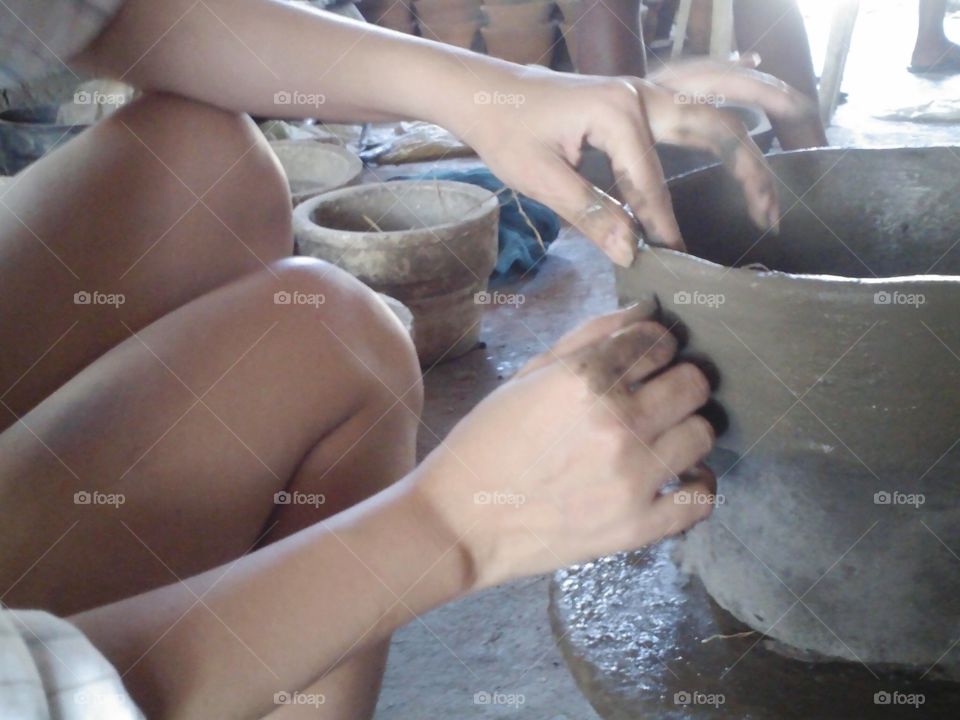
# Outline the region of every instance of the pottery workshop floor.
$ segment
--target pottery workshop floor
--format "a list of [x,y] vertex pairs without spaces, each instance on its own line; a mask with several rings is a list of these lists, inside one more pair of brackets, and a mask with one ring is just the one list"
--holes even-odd
[[[548,720],[594,720],[597,716],[573,683],[555,647],[547,619],[547,577],[516,581],[472,596],[421,616],[395,634],[376,720],[409,720],[518,717]],[[426,405],[420,435],[420,456],[435,447],[441,437],[484,396],[496,388],[524,362],[582,320],[615,308],[612,271],[604,257],[577,232],[566,229],[536,271],[499,289],[525,295],[523,306],[488,306],[481,335],[487,346],[429,372],[426,377]],[[925,126],[876,120],[874,115],[921,100],[960,98],[960,77],[938,82],[916,78],[905,71],[912,45],[916,8],[915,0],[865,1],[848,65],[844,89],[850,94],[849,103],[840,108],[829,136],[834,145],[960,145],[960,125]],[[475,703],[476,693],[509,693],[524,701],[519,707]],[[948,20],[948,32],[960,41],[960,17]],[[812,33],[815,49],[824,42],[823,33]]]

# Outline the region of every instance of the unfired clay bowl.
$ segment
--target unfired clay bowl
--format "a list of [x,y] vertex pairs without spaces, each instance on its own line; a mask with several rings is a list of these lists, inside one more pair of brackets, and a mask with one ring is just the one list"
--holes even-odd
[[293,204],[297,205],[310,198],[331,190],[353,184],[362,173],[363,165],[359,158],[348,150],[337,145],[308,140],[271,141],[271,147],[282,165],[289,182]]
[[395,297],[410,309],[414,317],[414,339],[421,363],[426,366],[461,355],[476,346],[479,336],[483,305],[475,301],[475,294],[484,290],[497,258],[499,205],[495,194],[473,185],[451,181],[411,180],[344,188],[309,200],[294,209],[294,230],[302,253],[334,262],[379,292]]
[[688,350],[708,357],[720,371],[719,401],[729,416],[729,427],[711,458],[723,500],[710,519],[689,532],[680,549],[685,566],[699,575],[713,599],[748,626],[780,642],[780,648],[806,658],[830,658],[920,671],[958,680],[960,673],[960,483],[960,179],[955,148],[859,150],[835,149],[783,154],[768,158],[779,181],[784,215],[781,235],[763,234],[749,222],[739,187],[720,166],[684,176],[671,184],[674,205],[691,254],[644,247],[632,268],[616,274],[621,303],[638,301],[658,310],[667,325],[677,322],[689,339]]

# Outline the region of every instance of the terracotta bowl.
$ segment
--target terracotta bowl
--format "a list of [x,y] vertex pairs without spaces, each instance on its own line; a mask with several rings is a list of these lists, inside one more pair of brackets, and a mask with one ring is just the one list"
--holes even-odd
[[421,33],[424,37],[462,48],[471,49],[480,26],[480,21],[475,19],[461,22],[437,22],[429,24],[421,24]]
[[311,199],[294,209],[293,219],[295,235],[302,253],[335,263],[377,291],[392,296],[407,306],[413,315],[414,340],[421,363],[426,366],[464,354],[477,345],[484,306],[475,296],[485,291],[497,257],[499,204],[495,194],[474,185],[450,181],[406,180],[344,188]]
[[531,2],[520,4],[492,5],[486,4],[481,8],[488,21],[488,26],[497,28],[518,27],[524,27],[546,23],[550,19],[555,7],[555,2],[551,1]]
[[556,25],[552,22],[539,25],[507,28],[482,27],[481,32],[489,55],[520,64],[534,64],[549,65],[552,59],[557,31]]
[[355,183],[362,173],[363,165],[359,158],[348,150],[337,145],[308,140],[271,141],[271,147],[282,165],[289,183],[294,206],[319,194]]

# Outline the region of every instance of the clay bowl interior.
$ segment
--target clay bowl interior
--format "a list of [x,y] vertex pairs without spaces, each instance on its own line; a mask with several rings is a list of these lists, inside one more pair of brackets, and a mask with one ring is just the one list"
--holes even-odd
[[412,231],[429,230],[439,232],[488,212],[489,194],[485,192],[470,192],[472,186],[455,183],[425,181],[421,182],[396,182],[360,186],[347,194],[330,195],[320,198],[310,214],[310,219],[318,226],[332,230],[359,234],[354,240],[370,244],[381,244],[388,247],[403,242],[403,237]]
[[538,25],[519,27],[482,27],[481,31],[488,55],[521,64],[534,64],[549,65],[552,59],[557,30],[556,25],[551,22]]
[[[820,150],[768,156],[779,185],[783,217],[779,236],[759,230],[749,221],[740,191],[718,166],[679,178],[672,183],[675,210],[691,254],[726,267],[741,267],[756,263],[783,273],[838,276],[849,278],[897,277],[921,275],[960,275],[960,227],[943,208],[959,208],[955,156],[947,149],[899,149],[882,151]],[[847,182],[837,183],[841,171]],[[879,162],[882,153],[890,162]]]
[[322,193],[352,184],[358,179],[362,172],[363,166],[359,158],[348,150],[337,145],[312,141],[287,140],[270,142],[270,145],[284,169],[288,180],[294,205]]
[[489,27],[506,27],[529,26],[543,24],[550,19],[556,4],[551,0],[524,3],[520,4],[492,5],[488,3],[483,6],[483,12],[488,21]]

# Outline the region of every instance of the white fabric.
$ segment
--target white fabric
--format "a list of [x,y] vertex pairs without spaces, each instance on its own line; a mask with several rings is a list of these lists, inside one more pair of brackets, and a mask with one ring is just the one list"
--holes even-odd
[[0,717],[4,720],[144,720],[143,716],[124,689],[119,675],[107,660],[73,624],[43,611],[0,609]]

